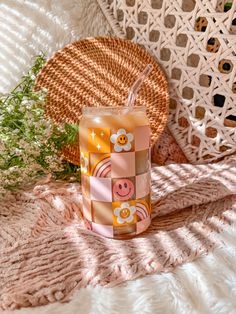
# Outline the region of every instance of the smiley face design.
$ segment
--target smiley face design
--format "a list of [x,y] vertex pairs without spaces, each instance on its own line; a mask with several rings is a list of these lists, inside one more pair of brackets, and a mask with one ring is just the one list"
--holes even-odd
[[132,133],[127,133],[125,129],[119,129],[117,132],[117,133],[111,135],[110,140],[114,145],[114,151],[117,152],[126,151],[130,151],[132,146],[131,143],[134,139],[134,137]]
[[126,144],[128,141],[128,136],[127,138],[126,134],[122,134],[118,136],[116,140],[117,143],[121,145],[126,145]]
[[113,192],[114,200],[125,201],[131,199],[134,194],[134,185],[132,181],[128,179],[120,179],[116,181],[113,187]]

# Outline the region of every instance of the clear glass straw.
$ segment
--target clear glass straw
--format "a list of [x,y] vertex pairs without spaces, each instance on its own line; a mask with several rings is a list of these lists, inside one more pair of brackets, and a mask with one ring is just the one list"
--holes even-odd
[[137,94],[140,89],[140,88],[144,81],[151,72],[153,68],[154,67],[150,64],[148,64],[144,70],[138,77],[137,79],[134,83],[130,89],[127,100],[125,106],[131,107],[135,105],[134,104]]

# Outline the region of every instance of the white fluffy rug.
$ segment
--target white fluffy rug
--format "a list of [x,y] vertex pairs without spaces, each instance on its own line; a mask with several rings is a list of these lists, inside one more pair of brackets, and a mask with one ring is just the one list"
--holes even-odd
[[32,57],[36,55],[41,51],[46,52],[49,57],[57,50],[69,43],[84,37],[92,36],[105,35],[111,33],[111,29],[102,13],[98,7],[96,0],[0,0],[0,93],[4,93],[15,86],[24,72],[28,70],[32,62]]
[[[74,295],[70,303],[64,304],[57,303],[38,308],[23,309],[12,312],[6,311],[5,313],[31,314],[42,313],[59,314],[64,313],[123,314],[167,313],[184,314],[192,313],[209,314],[236,314],[236,227],[230,226],[221,238],[227,246],[193,262],[176,268],[173,273],[159,274],[143,278],[115,288],[90,287],[79,291]],[[31,58],[41,51],[47,52],[49,57],[56,50],[68,43],[83,37],[109,34],[111,30],[97,5],[95,0],[59,0],[1,0],[0,5],[0,93],[6,92],[17,84],[18,80],[31,64]]]

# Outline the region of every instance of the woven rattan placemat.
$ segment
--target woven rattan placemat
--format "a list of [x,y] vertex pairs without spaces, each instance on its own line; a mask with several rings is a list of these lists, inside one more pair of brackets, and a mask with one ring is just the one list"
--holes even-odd
[[[128,95],[129,89],[148,63],[153,64],[153,70],[149,76],[145,81],[138,94],[135,105],[146,106],[149,119],[152,130],[152,142],[154,143],[158,137],[163,131],[166,124],[168,111],[169,102],[167,82],[165,75],[156,61],[146,50],[135,44],[127,40],[109,37],[101,37],[97,38],[89,38],[73,43],[58,51],[47,63],[38,77],[36,84],[37,88],[46,88],[48,91],[46,105],[46,113],[53,121],[58,122],[79,123],[81,116],[81,110],[83,106],[123,106]],[[68,160],[76,164],[79,164],[79,144],[64,148],[63,153]]]

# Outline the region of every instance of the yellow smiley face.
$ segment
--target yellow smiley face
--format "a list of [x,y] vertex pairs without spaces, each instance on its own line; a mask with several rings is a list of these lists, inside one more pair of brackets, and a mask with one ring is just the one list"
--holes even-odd
[[120,217],[124,219],[130,216],[130,210],[127,208],[123,208],[120,212]]
[[119,145],[125,145],[128,141],[128,137],[124,134],[122,134],[118,136],[116,140]]

